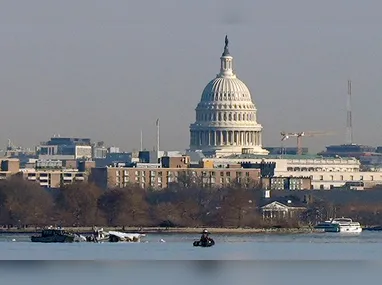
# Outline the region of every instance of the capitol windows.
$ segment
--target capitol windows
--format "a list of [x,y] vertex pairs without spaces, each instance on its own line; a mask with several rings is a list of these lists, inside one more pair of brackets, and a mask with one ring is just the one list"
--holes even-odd
[[224,114],[224,121],[228,120],[227,119],[227,116],[225,112]]
[[233,114],[229,113],[228,118],[229,121],[233,120],[232,119],[232,115]]
[[238,120],[241,121],[241,113],[239,113],[238,116]]
[[221,113],[218,113],[218,121],[221,121]]
[[235,113],[233,116],[233,120],[236,121],[237,119],[237,115]]
[[213,114],[213,120],[216,121],[216,114]]

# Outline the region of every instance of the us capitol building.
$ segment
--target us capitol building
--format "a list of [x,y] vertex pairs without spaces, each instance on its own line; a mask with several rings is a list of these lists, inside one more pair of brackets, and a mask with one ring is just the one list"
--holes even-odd
[[257,110],[252,100],[250,92],[248,88],[236,75],[233,68],[233,58],[229,52],[228,45],[228,39],[226,35],[224,50],[220,59],[221,62],[219,74],[207,84],[202,93],[201,99],[196,108],[196,122],[190,125],[190,151],[200,151],[206,156],[224,156],[236,154],[247,153],[258,155],[266,155],[270,152],[262,148],[262,126],[257,121]]
[[[233,59],[228,48],[228,40],[226,36],[224,50],[220,58],[220,71],[214,79],[210,81],[204,89],[199,103],[196,108],[196,121],[190,125],[190,147],[187,152],[191,156],[199,157],[203,160],[208,160],[213,162],[216,167],[223,167],[235,163],[247,162],[256,163],[262,162],[276,163],[274,174],[276,180],[283,177],[310,177],[312,189],[330,189],[343,186],[347,183],[357,183],[361,182],[367,187],[378,184],[382,184],[382,172],[370,171],[366,172],[360,170],[360,163],[356,158],[322,157],[315,155],[302,155],[280,156],[269,155],[269,152],[262,147],[262,126],[257,121],[257,110],[253,102],[248,88],[236,75],[233,68]],[[280,181],[280,185],[272,186],[277,188],[284,189],[284,182]]]

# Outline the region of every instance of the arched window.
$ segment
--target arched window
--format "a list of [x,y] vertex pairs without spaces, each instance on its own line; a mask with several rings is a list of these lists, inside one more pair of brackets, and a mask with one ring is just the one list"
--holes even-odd
[[234,113],[233,118],[234,121],[237,121],[237,117],[236,113]]
[[221,113],[219,111],[218,116],[218,121],[221,121],[222,117],[221,119]]
[[232,119],[232,115],[233,114],[229,113],[228,118],[229,121],[233,120]]
[[228,114],[224,113],[224,121],[228,120],[227,119],[227,115]]

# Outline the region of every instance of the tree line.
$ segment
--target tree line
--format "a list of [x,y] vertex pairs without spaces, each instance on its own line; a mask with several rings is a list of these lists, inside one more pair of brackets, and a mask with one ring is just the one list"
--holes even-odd
[[306,225],[312,225],[319,221],[334,216],[349,216],[364,224],[380,224],[382,219],[382,206],[377,202],[365,205],[358,202],[343,204],[334,204],[329,201],[318,200],[306,205],[307,209],[297,217],[280,219],[264,220],[260,211],[262,192],[258,187],[244,187],[238,183],[223,188],[201,187],[197,185],[186,185],[182,183],[173,184],[169,187],[161,190],[143,189],[136,185],[130,185],[124,188],[102,190],[93,184],[81,182],[63,186],[59,189],[45,189],[34,183],[25,180],[19,177],[13,177],[6,180],[0,181],[0,225],[11,225],[15,227],[28,226],[42,226],[55,225],[69,227],[84,227],[96,225],[114,227],[241,227],[262,228],[278,226],[283,227],[298,227]]

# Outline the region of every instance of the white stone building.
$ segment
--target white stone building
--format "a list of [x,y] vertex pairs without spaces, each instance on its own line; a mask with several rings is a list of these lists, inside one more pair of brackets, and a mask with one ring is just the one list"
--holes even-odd
[[248,88],[235,74],[233,68],[233,58],[230,54],[228,48],[228,40],[226,36],[224,51],[220,59],[221,60],[220,73],[212,80],[207,84],[202,93],[201,100],[196,108],[196,122],[190,125],[190,150],[193,151],[201,150],[205,155],[226,155],[242,153],[244,148],[248,152],[261,155],[265,155],[270,152],[262,148],[262,127],[257,121],[257,110],[252,100],[250,92]]
[[339,187],[343,186],[348,182],[363,182],[365,188],[371,187],[378,184],[382,184],[382,172],[378,171],[372,172],[368,172],[360,171],[360,161],[354,158],[327,158],[316,156],[310,156],[306,155],[300,156],[285,156],[281,158],[277,156],[264,156],[244,155],[234,155],[218,158],[203,158],[214,162],[214,165],[222,167],[229,164],[246,162],[255,163],[259,163],[263,161],[269,163],[276,162],[275,177],[311,177],[313,189],[330,189],[334,187]]

